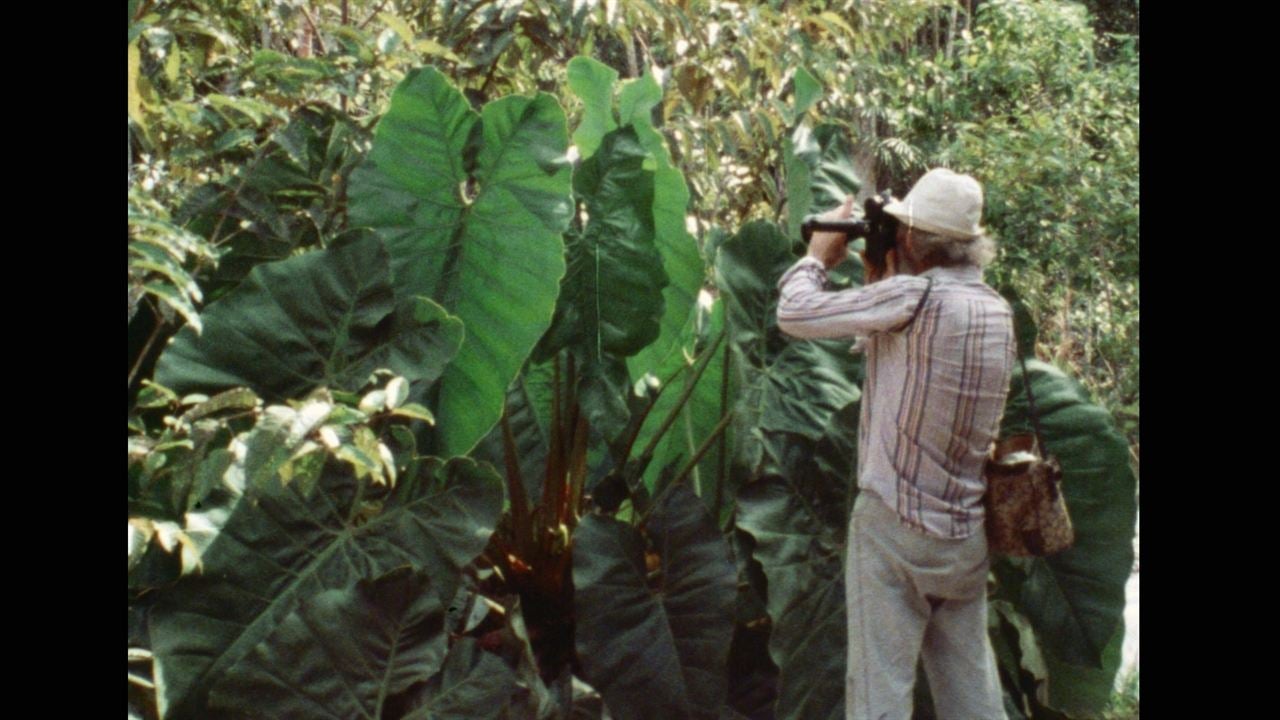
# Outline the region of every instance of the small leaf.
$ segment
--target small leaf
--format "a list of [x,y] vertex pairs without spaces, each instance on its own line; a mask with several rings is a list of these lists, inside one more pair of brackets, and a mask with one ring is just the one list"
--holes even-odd
[[407,22],[392,12],[380,12],[377,17],[390,29],[403,40],[406,45],[411,45],[414,40],[414,32]]
[[220,393],[212,398],[196,405],[183,414],[182,419],[186,422],[191,422],[210,415],[227,410],[246,410],[256,408],[260,401],[257,395],[251,390],[247,388],[237,388]]
[[393,410],[402,405],[407,400],[409,393],[409,382],[402,377],[395,377],[386,385],[386,409]]
[[382,410],[387,405],[387,394],[385,390],[374,390],[365,395],[361,400],[358,406],[359,410],[367,414],[372,414]]
[[422,405],[415,403],[408,403],[393,410],[391,414],[398,417],[405,417],[418,420],[422,420],[430,425],[434,425],[435,421],[434,417],[430,411]]
[[178,395],[168,388],[150,380],[144,380],[138,396],[137,406],[141,408],[153,408],[164,407],[178,402]]
[[394,457],[388,447],[382,443],[378,443],[377,448],[378,454],[383,464],[384,469],[391,485],[394,486],[397,478],[397,471]]
[[[358,423],[368,422],[368,415],[346,405],[336,404],[327,421],[330,425],[345,426]],[[335,399],[339,399],[339,393],[334,392]],[[355,402],[355,398],[353,396],[350,401]]]
[[819,81],[803,67],[798,67],[793,79],[795,92],[795,114],[798,118],[822,98],[823,88]]
[[321,428],[319,432],[321,440],[330,450],[334,450],[341,446],[341,440],[334,428],[330,426],[326,426]]

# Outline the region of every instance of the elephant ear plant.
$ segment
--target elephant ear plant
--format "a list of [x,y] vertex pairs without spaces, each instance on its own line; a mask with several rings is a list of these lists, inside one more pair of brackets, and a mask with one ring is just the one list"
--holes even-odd
[[[845,343],[792,341],[775,327],[775,281],[795,256],[795,243],[768,221],[708,235],[702,249],[684,227],[690,193],[651,117],[663,91],[650,75],[621,83],[611,68],[581,57],[567,67],[579,117],[572,163],[565,112],[551,95],[504,97],[476,109],[438,70],[411,71],[396,89],[364,159],[323,155],[324,137],[347,132],[307,109],[291,161],[350,173],[348,229],[331,228],[286,247],[311,248],[224,278],[228,286],[165,349],[130,418],[130,712],[161,718],[601,718],[810,718],[837,717],[842,706],[844,645],[843,542],[854,472],[861,363]],[[1050,560],[996,562],[992,627],[1010,705],[1020,713],[1093,712],[1096,691],[1112,674],[1132,510],[1132,479],[1110,420],[1056,369],[1028,362],[1049,446],[1067,470],[1064,492],[1077,515],[1078,547]],[[785,153],[800,206],[855,188],[837,129],[805,130],[799,108]],[[1015,429],[1025,415],[1017,400],[1017,376],[1005,425]]]

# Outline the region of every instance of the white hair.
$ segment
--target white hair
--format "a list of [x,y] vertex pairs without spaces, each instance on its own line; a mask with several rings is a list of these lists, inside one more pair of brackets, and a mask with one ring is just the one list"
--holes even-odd
[[956,238],[912,228],[910,231],[916,254],[921,261],[930,266],[950,266],[971,265],[981,268],[988,265],[996,256],[995,241],[983,234],[969,239]]

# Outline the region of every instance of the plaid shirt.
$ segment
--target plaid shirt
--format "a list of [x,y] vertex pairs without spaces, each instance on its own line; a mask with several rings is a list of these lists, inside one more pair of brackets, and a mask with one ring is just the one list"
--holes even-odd
[[[982,530],[985,458],[996,435],[1005,403],[1014,356],[1012,313],[1008,303],[983,282],[980,267],[931,268],[920,276],[899,275],[859,288],[836,292],[824,292],[828,275],[818,259],[806,257],[790,268],[779,281],[778,327],[798,338],[833,338],[866,336],[866,378],[860,412],[858,447],[858,487],[877,494],[908,526],[934,536],[962,539]],[[911,319],[928,283],[925,278],[934,278],[929,297],[910,326],[896,330]]]

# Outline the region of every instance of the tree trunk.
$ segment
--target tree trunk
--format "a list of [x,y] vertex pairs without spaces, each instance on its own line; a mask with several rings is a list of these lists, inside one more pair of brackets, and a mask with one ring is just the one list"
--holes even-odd
[[959,18],[958,15],[958,5],[952,5],[951,9],[946,42],[945,54],[946,60],[952,60],[954,53],[954,41],[958,31]]

